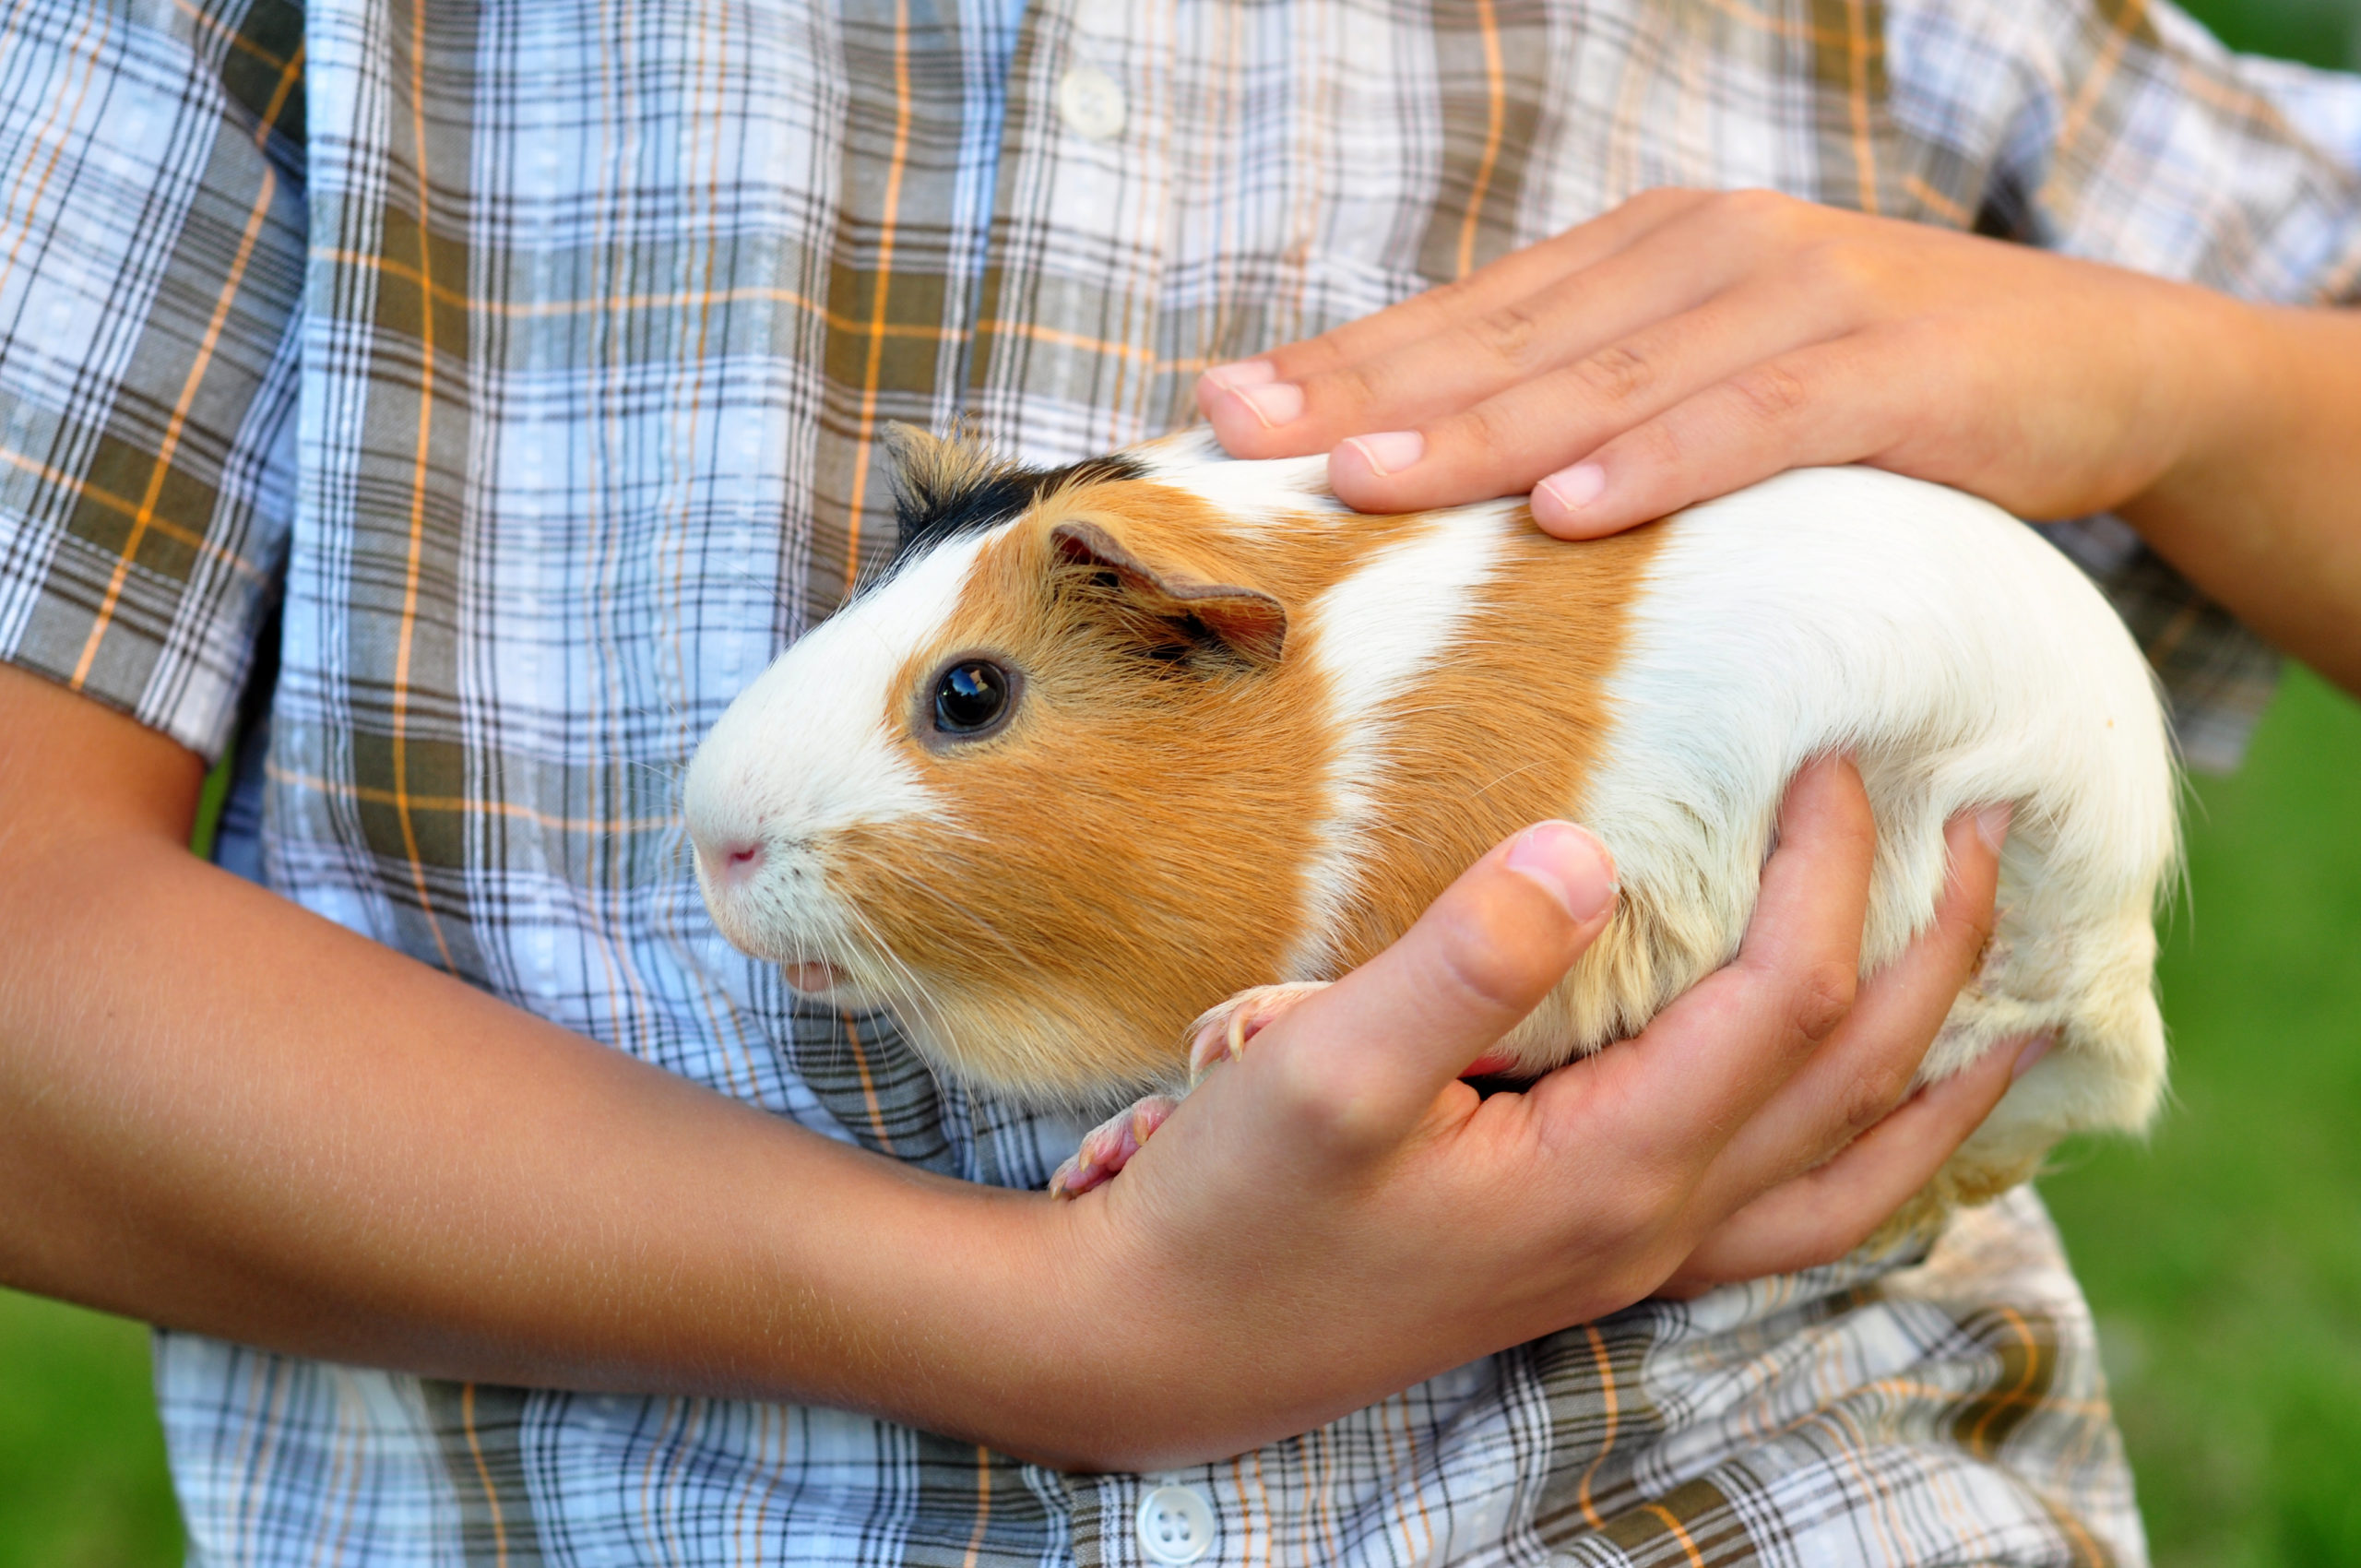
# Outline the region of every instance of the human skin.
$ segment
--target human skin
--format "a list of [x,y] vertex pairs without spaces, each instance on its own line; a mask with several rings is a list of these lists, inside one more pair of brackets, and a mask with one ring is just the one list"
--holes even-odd
[[1327,452],[1335,492],[1355,507],[1390,512],[1532,492],[1536,521],[1569,540],[1605,535],[1792,467],[1859,461],[1959,487],[2037,520],[2116,510],[2189,577],[2268,638],[2352,690],[2361,683],[2361,312],[2254,306],[2205,289],[1951,231],[1842,211],[1765,192],[1657,191],[1361,322],[1205,374],[1198,401],[1234,456],[1265,457]]
[[1489,852],[1394,947],[1260,1035],[1245,1059],[1217,1069],[1115,1182],[1074,1203],[952,1182],[829,1141],[553,1026],[198,861],[184,846],[203,767],[172,742],[30,674],[0,672],[0,1281],[131,1315],[300,1354],[507,1384],[794,1399],[870,1411],[1070,1468],[1150,1468],[1216,1456],[1306,1429],[1452,1365],[1642,1299],[1842,1254],[1912,1194],[1998,1099],[2029,1044],[1895,1106],[1989,930],[1999,814],[1951,825],[1952,878],[1930,932],[1857,993],[1854,980],[1874,830],[1857,776],[1841,761],[1814,765],[1793,786],[1743,951],[1642,1034],[1516,1093],[1479,1100],[1455,1075],[1554,984],[1606,921],[1612,873],[1586,834],[1548,824]]

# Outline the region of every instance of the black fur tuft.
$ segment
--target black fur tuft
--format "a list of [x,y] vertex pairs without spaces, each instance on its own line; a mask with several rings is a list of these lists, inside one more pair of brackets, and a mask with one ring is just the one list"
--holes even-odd
[[1134,459],[1120,455],[1094,457],[1055,469],[1029,469],[1001,459],[980,445],[964,437],[940,438],[903,423],[888,424],[884,438],[892,467],[898,529],[896,560],[907,558],[937,543],[1014,518],[1051,493],[1069,485],[1144,478],[1147,470]]

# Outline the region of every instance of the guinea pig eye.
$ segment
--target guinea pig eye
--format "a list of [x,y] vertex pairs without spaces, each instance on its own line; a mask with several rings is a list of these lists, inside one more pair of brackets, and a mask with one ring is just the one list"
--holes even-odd
[[1011,671],[997,662],[982,658],[967,658],[956,660],[943,670],[938,680],[933,700],[934,729],[947,736],[975,739],[998,729],[1013,707],[1015,683]]

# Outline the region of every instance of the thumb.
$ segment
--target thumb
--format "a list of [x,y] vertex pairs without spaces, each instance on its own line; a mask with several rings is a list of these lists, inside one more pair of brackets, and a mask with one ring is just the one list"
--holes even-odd
[[1612,858],[1595,837],[1573,824],[1548,820],[1524,830],[1489,851],[1455,881],[1398,941],[1331,987],[1312,995],[1258,1037],[1258,1047],[1288,1059],[1294,1082],[1316,1086],[1333,1124],[1358,1139],[1394,1141],[1423,1118],[1439,1092],[1537,1004],[1604,929],[1614,909],[1617,890]]

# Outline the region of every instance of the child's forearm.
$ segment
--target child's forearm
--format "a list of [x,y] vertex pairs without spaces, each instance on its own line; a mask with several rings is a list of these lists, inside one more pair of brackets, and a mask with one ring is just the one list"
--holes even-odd
[[2207,414],[2182,460],[2122,510],[2158,552],[2264,636],[2355,692],[2361,693],[2361,311],[2272,309],[2206,296],[2196,351],[2184,362],[2184,373],[2202,389]]

